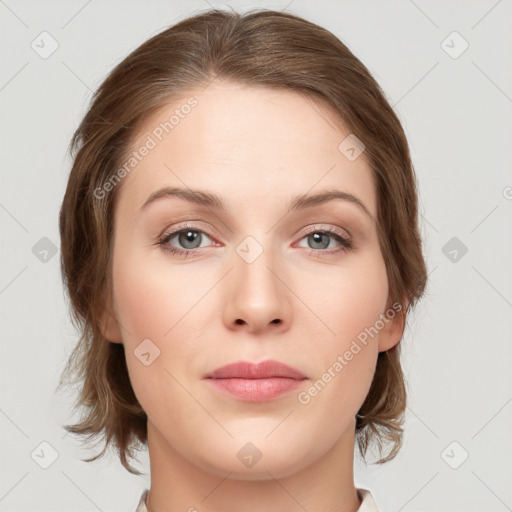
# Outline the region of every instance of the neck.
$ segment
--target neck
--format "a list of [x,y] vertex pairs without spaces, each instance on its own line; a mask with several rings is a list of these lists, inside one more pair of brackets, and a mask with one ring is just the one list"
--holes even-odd
[[151,473],[151,487],[147,502],[148,512],[174,512],[180,510],[192,512],[259,512],[263,509],[267,512],[278,512],[284,510],[291,512],[356,512],[361,504],[353,482],[354,426],[352,422],[335,445],[326,453],[309,464],[286,476],[276,476],[281,468],[271,471],[251,472],[249,477],[228,471],[215,473],[194,463],[173,448],[153,425],[148,420],[148,444]]

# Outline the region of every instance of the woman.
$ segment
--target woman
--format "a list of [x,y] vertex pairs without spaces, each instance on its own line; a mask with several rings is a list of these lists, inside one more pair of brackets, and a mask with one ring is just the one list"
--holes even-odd
[[382,91],[363,64],[329,31],[293,15],[261,9],[243,14],[213,10],[185,20],[148,40],[122,61],[103,82],[73,139],[74,162],[60,213],[62,271],[81,338],[70,358],[60,383],[77,379],[82,387],[76,406],[87,406],[87,415],[66,430],[81,435],[105,437],[105,448],[114,445],[126,470],[140,474],[128,461],[136,449],[148,445],[152,486],[143,492],[137,510],[151,512],[168,510],[321,511],[358,512],[379,510],[369,490],[354,486],[353,459],[356,439],[362,456],[373,441],[380,448],[380,464],[394,457],[400,448],[406,396],[399,351],[408,312],[425,291],[426,271],[418,229],[416,183],[405,133]]

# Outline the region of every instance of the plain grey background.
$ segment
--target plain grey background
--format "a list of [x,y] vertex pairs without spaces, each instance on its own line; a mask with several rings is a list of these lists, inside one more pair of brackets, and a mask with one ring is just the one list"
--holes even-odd
[[[0,217],[2,232],[0,299],[2,326],[0,390],[0,511],[135,511],[142,490],[149,486],[149,477],[130,476],[113,455],[90,464],[79,460],[100,450],[84,447],[61,427],[71,420],[72,395],[54,394],[58,378],[76,337],[68,317],[59,268],[58,214],[71,164],[67,151],[68,143],[98,85],[118,62],[145,40],[183,18],[208,8],[228,5],[242,11],[258,6],[289,11],[330,29],[361,59],[383,88],[406,129],[420,186],[421,221],[430,280],[425,298],[409,321],[403,342],[409,397],[404,445],[396,459],[382,466],[365,465],[356,457],[356,485],[370,488],[383,512],[512,511],[512,432],[511,322],[512,314],[512,156],[512,4],[510,0],[452,1],[399,0],[369,1],[286,0],[263,2],[80,0],[47,2],[0,0],[1,64],[0,68],[1,150]],[[149,471],[147,452],[141,452],[139,469]]]

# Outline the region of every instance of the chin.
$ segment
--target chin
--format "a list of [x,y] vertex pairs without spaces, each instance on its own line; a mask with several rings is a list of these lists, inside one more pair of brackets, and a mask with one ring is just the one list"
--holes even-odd
[[[315,460],[315,455],[310,447],[301,444],[303,451],[298,451],[296,442],[290,442],[288,447],[282,441],[274,442],[264,440],[247,441],[246,435],[244,440],[230,440],[229,445],[218,446],[220,454],[210,452],[210,457],[199,462],[203,469],[220,476],[225,477],[228,473],[231,480],[263,481],[275,478],[282,478],[290,476],[304,468]],[[230,452],[234,455],[229,456]]]

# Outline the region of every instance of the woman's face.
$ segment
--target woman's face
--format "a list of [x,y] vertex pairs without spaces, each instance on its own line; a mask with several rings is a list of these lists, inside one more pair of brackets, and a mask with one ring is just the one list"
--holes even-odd
[[[387,350],[400,340],[403,325],[389,320],[388,283],[376,227],[377,199],[372,173],[352,139],[342,142],[350,134],[327,108],[293,92],[251,87],[216,81],[203,91],[193,89],[146,120],[132,149],[137,153],[127,165],[116,205],[113,262],[113,308],[103,332],[109,341],[123,342],[133,390],[147,414],[149,439],[161,452],[182,456],[198,467],[220,475],[232,472],[231,478],[252,479],[285,476],[304,468],[353,437],[356,414],[370,389],[379,350]],[[275,360],[297,369],[304,379],[269,378],[256,381],[204,378],[219,367],[241,361],[256,363]],[[154,193],[166,187],[175,191],[147,201]],[[321,196],[327,191],[341,193],[337,199]],[[273,385],[286,389],[280,394],[272,394]]]

